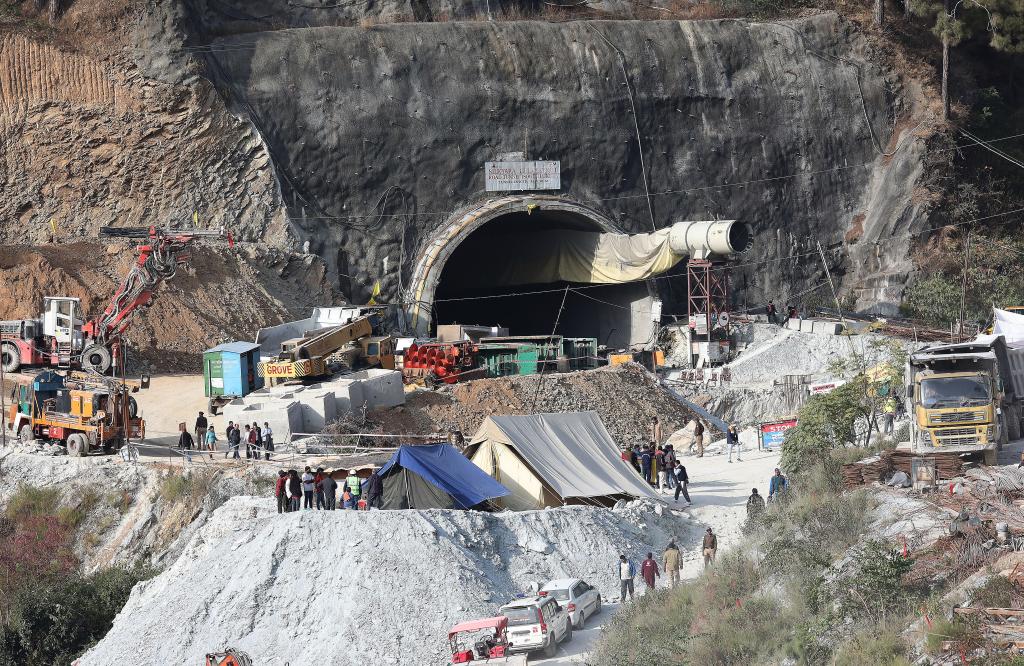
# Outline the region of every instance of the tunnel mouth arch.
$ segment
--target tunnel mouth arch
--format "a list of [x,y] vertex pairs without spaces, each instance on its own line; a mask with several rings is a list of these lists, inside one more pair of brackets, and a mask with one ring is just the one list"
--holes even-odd
[[599,344],[614,348],[636,347],[651,342],[657,330],[652,323],[653,282],[642,281],[611,285],[598,285],[558,282],[501,283],[502,264],[518,261],[516,250],[531,242],[536,232],[562,229],[582,231],[622,233],[610,219],[587,205],[557,197],[517,195],[492,199],[455,213],[427,243],[415,265],[411,289],[410,323],[416,335],[433,335],[437,325],[452,324],[503,326],[514,336],[551,335],[558,320],[557,335],[596,338]]

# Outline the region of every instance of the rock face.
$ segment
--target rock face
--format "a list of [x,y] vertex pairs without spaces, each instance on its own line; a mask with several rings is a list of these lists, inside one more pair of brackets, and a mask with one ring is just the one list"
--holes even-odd
[[[589,206],[625,232],[645,231],[684,219],[737,218],[754,226],[755,247],[743,261],[772,260],[734,273],[733,284],[752,303],[767,295],[780,300],[817,280],[821,262],[812,255],[820,239],[833,271],[870,288],[861,306],[893,299],[909,267],[906,232],[918,225],[923,212],[911,201],[924,141],[909,133],[920,126],[909,103],[866,55],[867,46],[849,24],[830,13],[790,22],[698,21],[447,22],[271,30],[251,19],[247,33],[215,37],[201,53],[206,71],[235,112],[251,122],[265,142],[288,209],[293,235],[324,257],[354,301],[364,301],[377,280],[387,301],[398,302],[412,288],[414,263],[455,212],[494,197],[484,191],[484,163],[510,153],[561,162],[561,190],[546,193]],[[184,9],[189,42],[209,41],[213,24],[223,32],[240,31],[239,19],[219,6],[220,22],[211,21],[211,5],[195,2]],[[301,25],[300,11],[264,0],[258,7],[279,5],[278,25]]]

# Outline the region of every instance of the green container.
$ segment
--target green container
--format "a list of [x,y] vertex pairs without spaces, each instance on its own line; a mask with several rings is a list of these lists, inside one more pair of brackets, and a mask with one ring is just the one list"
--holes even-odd
[[597,338],[562,338],[562,353],[569,358],[569,369],[576,370],[588,369],[596,367],[598,346]]
[[479,344],[477,357],[481,366],[487,368],[488,377],[496,377],[516,375],[528,375],[537,373],[540,359],[540,350],[537,345],[516,343],[517,344]]

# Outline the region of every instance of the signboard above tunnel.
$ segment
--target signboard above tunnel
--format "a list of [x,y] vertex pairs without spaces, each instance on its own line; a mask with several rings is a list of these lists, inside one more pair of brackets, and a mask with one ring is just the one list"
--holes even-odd
[[508,191],[555,190],[561,189],[560,174],[560,161],[499,161],[485,163],[485,176],[486,192]]

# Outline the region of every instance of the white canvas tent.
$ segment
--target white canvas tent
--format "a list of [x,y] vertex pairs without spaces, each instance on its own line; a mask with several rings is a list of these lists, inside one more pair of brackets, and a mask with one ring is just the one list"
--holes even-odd
[[609,504],[615,500],[626,497],[661,499],[621,457],[619,450],[595,411],[567,413],[488,417],[470,441],[464,453],[471,461],[509,490],[511,494],[500,499],[501,505],[513,510],[527,510],[572,503],[592,503]]

